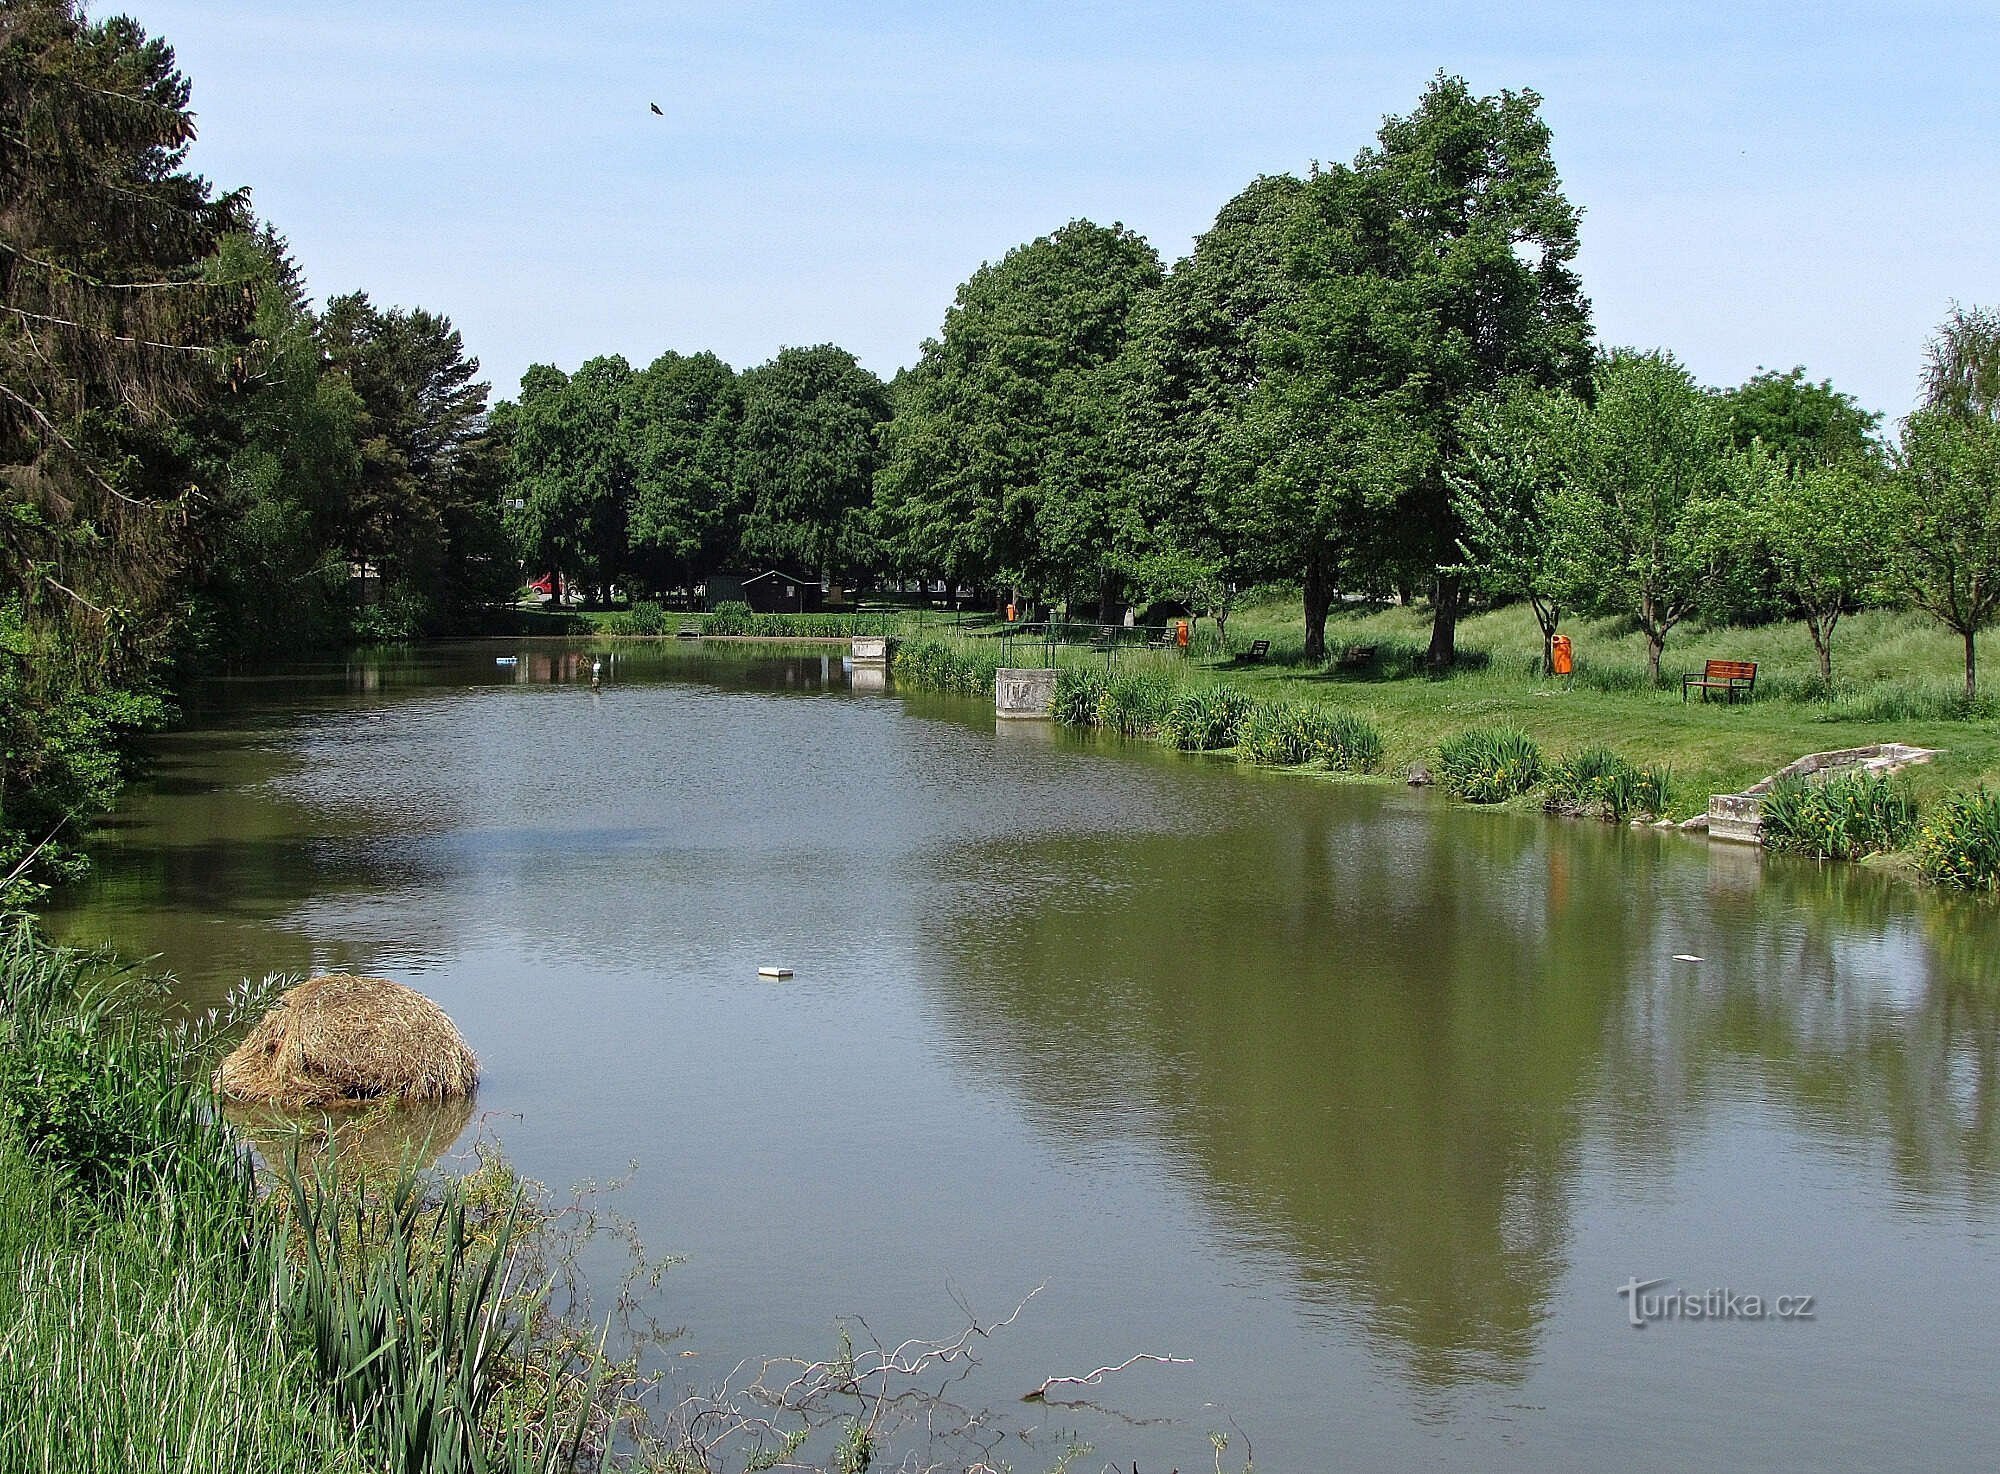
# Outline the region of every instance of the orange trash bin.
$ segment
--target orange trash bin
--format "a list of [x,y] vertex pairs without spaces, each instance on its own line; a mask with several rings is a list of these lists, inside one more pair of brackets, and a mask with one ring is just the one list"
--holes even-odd
[[1556,634],[1552,641],[1552,666],[1554,674],[1564,676],[1573,674],[1573,648],[1571,639],[1568,635]]
[[1006,622],[1016,622],[1017,612],[1015,604],[1010,602],[1006,606]]
[[1189,621],[1185,619],[1176,621],[1176,643],[1180,649],[1185,650],[1189,647],[1191,635]]

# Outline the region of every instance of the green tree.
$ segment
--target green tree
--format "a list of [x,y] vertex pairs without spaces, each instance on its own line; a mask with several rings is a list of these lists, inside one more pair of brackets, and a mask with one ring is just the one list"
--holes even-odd
[[1463,572],[1474,577],[1489,594],[1527,599],[1544,639],[1544,673],[1553,671],[1553,642],[1561,619],[1564,576],[1555,556],[1546,515],[1546,498],[1561,476],[1560,457],[1574,442],[1569,423],[1576,403],[1567,393],[1516,386],[1508,393],[1474,406],[1459,429],[1461,452],[1449,472],[1454,513],[1462,527]]
[[1764,370],[1721,396],[1728,414],[1730,439],[1742,451],[1759,441],[1792,465],[1811,462],[1880,460],[1881,450],[1877,437],[1881,414],[1862,409],[1853,397],[1834,389],[1830,380],[1811,382],[1802,366],[1783,372]]
[[245,346],[257,369],[207,404],[190,427],[199,444],[191,456],[204,492],[192,523],[190,653],[198,659],[232,661],[324,646],[344,638],[348,624],[348,568],[341,534],[359,479],[362,405],[344,376],[323,370],[316,322],[284,242],[268,230],[259,237],[233,236],[223,242],[219,256],[231,273],[256,282],[256,308]]
[[589,590],[592,601],[602,603],[626,560],[637,463],[637,430],[631,414],[634,376],[623,358],[616,355],[589,360],[571,377],[547,365],[533,365],[523,377],[521,393],[504,421],[509,436],[508,493],[510,527],[527,561]]
[[1832,639],[1840,619],[1861,607],[1879,588],[1892,523],[1889,497],[1871,462],[1856,455],[1789,460],[1758,438],[1738,463],[1746,523],[1771,571],[1774,588],[1791,613],[1805,625],[1817,655],[1821,682],[1830,692],[1833,672]]
[[734,472],[743,407],[741,387],[733,370],[710,352],[686,356],[669,352],[632,378],[627,412],[632,428],[632,497],[627,530],[633,558],[656,585],[672,581],[690,587],[733,555],[739,536],[741,509]]
[[[1580,386],[1592,363],[1590,308],[1574,269],[1580,213],[1563,194],[1539,95],[1529,89],[1476,97],[1461,78],[1439,73],[1410,114],[1384,120],[1376,146],[1357,157],[1353,174],[1372,200],[1366,208],[1338,212],[1336,231],[1354,230],[1359,252],[1333,251],[1334,275],[1317,275],[1307,295],[1333,294],[1337,308],[1367,304],[1377,317],[1362,329],[1382,339],[1374,354],[1380,364],[1403,360],[1409,377],[1384,401],[1383,412],[1411,414],[1417,423],[1396,439],[1402,455],[1412,455],[1381,553],[1431,585],[1433,621],[1428,661],[1435,670],[1451,666],[1463,594],[1450,473],[1462,450],[1457,432],[1469,408],[1519,380],[1537,386]],[[1356,297],[1338,275],[1355,268],[1384,279],[1390,288]],[[1309,352],[1302,363],[1309,374],[1316,365]]]
[[1927,343],[1923,376],[1926,406],[1960,416],[2000,417],[2000,309],[1953,306],[1950,315]]
[[1718,400],[1698,387],[1684,368],[1668,353],[1618,351],[1595,372],[1590,405],[1572,399],[1569,412],[1550,427],[1559,436],[1558,475],[1544,496],[1542,512],[1563,597],[1585,608],[1633,617],[1648,641],[1649,676],[1657,685],[1665,642],[1672,629],[1698,610],[1724,572],[1733,542],[1727,533],[1738,524],[1734,453],[1728,442],[1726,417]]
[[92,23],[72,0],[17,0],[0,9],[0,874],[33,880],[20,866],[44,837],[109,801],[123,735],[164,712],[147,690],[174,637],[189,518],[202,493],[184,456],[180,420],[245,367],[239,352],[253,297],[248,283],[232,279],[215,254],[222,240],[249,223],[241,195],[218,196],[182,166],[194,129],[187,85],[168,46],[122,16]]
[[1117,392],[1108,375],[1123,347],[1134,306],[1161,281],[1157,253],[1132,231],[1078,219],[983,266],[961,285],[938,338],[926,342],[886,435],[885,462],[877,490],[883,521],[913,567],[959,582],[987,583],[1005,576],[1032,581],[1045,591],[1068,595],[1086,588],[1108,606],[1119,574],[1137,552],[1116,439]]
[[1290,546],[1274,550],[1247,536],[1243,504],[1254,482],[1255,458],[1244,454],[1248,408],[1262,371],[1266,336],[1274,309],[1293,289],[1287,258],[1304,183],[1292,175],[1261,176],[1232,199],[1159,287],[1136,300],[1115,380],[1119,403],[1117,434],[1129,502],[1147,538],[1130,577],[1154,597],[1170,597],[1216,619],[1224,635],[1232,590],[1262,577],[1295,575],[1299,566]]
[[746,509],[742,538],[745,551],[760,557],[801,562],[808,573],[828,574],[867,549],[867,513],[879,460],[882,428],[891,413],[887,386],[846,351],[832,344],[789,348],[742,376],[743,412],[737,436],[736,483]]
[[513,586],[514,572],[500,525],[500,468],[489,437],[486,409],[488,385],[477,379],[478,360],[466,356],[461,336],[447,318],[421,308],[381,311],[359,292],[328,300],[319,334],[328,367],[344,378],[362,405],[359,478],[344,517],[344,548],[355,563],[380,575],[383,601],[372,617],[374,633],[402,636],[459,626]]
[[1964,696],[1969,704],[1976,695],[1975,635],[2000,617],[2000,418],[1931,407],[1908,417],[1897,453],[1893,518],[1896,534],[1890,550],[1891,582],[1910,602],[1959,635],[1964,643]]

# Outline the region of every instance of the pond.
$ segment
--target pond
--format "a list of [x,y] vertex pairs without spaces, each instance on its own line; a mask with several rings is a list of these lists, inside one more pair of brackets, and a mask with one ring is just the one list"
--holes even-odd
[[[190,1007],[216,1003],[243,976],[345,969],[403,979],[440,1001],[483,1059],[475,1122],[527,1173],[555,1186],[634,1174],[614,1196],[653,1248],[680,1255],[650,1307],[675,1326],[674,1376],[713,1385],[751,1354],[830,1354],[847,1314],[885,1338],[956,1335],[968,1306],[989,1323],[1044,1286],[953,1395],[1043,1439],[1003,1456],[1045,1468],[1055,1428],[1094,1448],[1079,1467],[1212,1468],[1211,1431],[1266,1469],[1969,1469],[2000,1464],[2000,910],[1934,896],[1859,867],[1822,867],[1668,834],[1455,808],[1432,792],[1319,781],[994,720],[990,703],[854,688],[838,654],[636,641],[611,655],[596,687],[582,646],[473,643],[314,665],[207,687],[104,836],[96,875],[53,913],[58,934],[158,956]],[[1044,1379],[1113,1365],[1140,1352],[1188,1361],[1135,1364],[1055,1407],[1018,1402]]]

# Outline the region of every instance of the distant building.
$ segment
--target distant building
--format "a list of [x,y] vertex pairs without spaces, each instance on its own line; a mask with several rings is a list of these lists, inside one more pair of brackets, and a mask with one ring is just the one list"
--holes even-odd
[[824,594],[818,578],[803,578],[776,568],[758,572],[711,575],[706,581],[705,606],[711,612],[723,603],[738,602],[746,604],[756,613],[817,613],[823,606]]

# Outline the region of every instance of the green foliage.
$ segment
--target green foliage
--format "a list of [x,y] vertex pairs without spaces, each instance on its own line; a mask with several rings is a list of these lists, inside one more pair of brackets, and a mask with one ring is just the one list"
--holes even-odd
[[743,408],[735,464],[737,491],[745,507],[741,546],[753,557],[800,562],[807,573],[823,573],[866,558],[871,537],[868,519],[883,427],[891,412],[887,387],[845,350],[830,344],[783,349],[774,359],[742,375]]
[[1230,748],[1237,745],[1242,725],[1252,706],[1250,699],[1227,685],[1197,687],[1181,692],[1169,705],[1160,723],[1160,735],[1171,745],[1182,751],[1205,751]]
[[1591,612],[1632,617],[1648,639],[1650,676],[1657,681],[1667,634],[1703,606],[1740,544],[1732,452],[1722,409],[1670,354],[1620,351],[1597,369],[1590,403],[1575,399],[1545,420],[1555,446],[1556,471],[1540,505],[1562,596]]
[[1975,636],[2000,618],[2000,419],[1924,410],[1908,417],[1897,456],[1892,525],[1895,533],[1889,553],[1891,585],[1913,605],[1962,637],[1964,653],[1965,695],[1969,702],[1976,694]]
[[1595,815],[1618,822],[1637,816],[1661,817],[1666,811],[1670,789],[1670,777],[1664,768],[1640,769],[1601,745],[1566,754],[1549,767],[1543,805],[1551,811]]
[[1880,776],[1851,772],[1822,779],[1783,779],[1763,797],[1761,808],[1763,842],[1767,848],[1821,858],[1857,859],[1868,854],[1904,849],[1916,830],[1917,806],[1908,789]]
[[1514,728],[1486,727],[1467,730],[1440,743],[1438,751],[1438,781],[1455,797],[1474,803],[1499,803],[1531,791],[1542,778],[1542,759],[1539,747],[1526,733]]
[[1806,627],[1819,658],[1821,681],[1831,690],[1833,675],[1831,642],[1838,620],[1860,608],[1877,591],[1894,525],[1886,482],[1868,462],[1856,459],[1786,462],[1759,442],[1738,463],[1746,529],[1755,537],[1768,564],[1773,590]]
[[2000,891],[2000,795],[1981,788],[1975,791],[1950,794],[1929,809],[1914,837],[1914,858],[1919,874],[1934,883],[1970,890]]
[[614,634],[633,636],[660,636],[669,632],[669,622],[665,612],[657,602],[641,601],[632,604],[626,612],[615,617],[611,623],[611,630]]
[[1334,770],[1361,773],[1373,771],[1379,765],[1382,753],[1381,736],[1367,719],[1355,713],[1312,703],[1279,702],[1254,704],[1241,723],[1238,751],[1242,760],[1276,766],[1294,766],[1312,763]]
[[914,639],[897,643],[891,663],[898,685],[961,694],[990,696],[994,688],[994,677],[1004,660],[992,642],[955,642],[933,639]]
[[1133,308],[1162,279],[1158,257],[1147,243],[1128,230],[1078,219],[983,266],[961,285],[940,333],[902,382],[877,487],[877,507],[897,563],[965,582],[1015,575],[1056,593],[1098,592],[1101,581],[1132,562],[1138,534],[1115,453],[1117,398],[1110,372],[1124,345]]
[[1130,737],[1149,737],[1158,732],[1174,699],[1176,683],[1171,676],[1157,671],[1115,675],[1103,687],[1091,725]]
[[1093,668],[1063,667],[1058,669],[1052,704],[1052,718],[1059,723],[1067,726],[1088,727],[1096,725],[1110,682],[1104,673]]
[[1882,416],[1863,409],[1852,396],[1835,390],[1830,381],[1811,382],[1800,365],[1788,371],[1763,370],[1742,385],[1721,395],[1732,443],[1745,452],[1758,443],[1792,467],[1878,461],[1881,452],[1876,438]]

